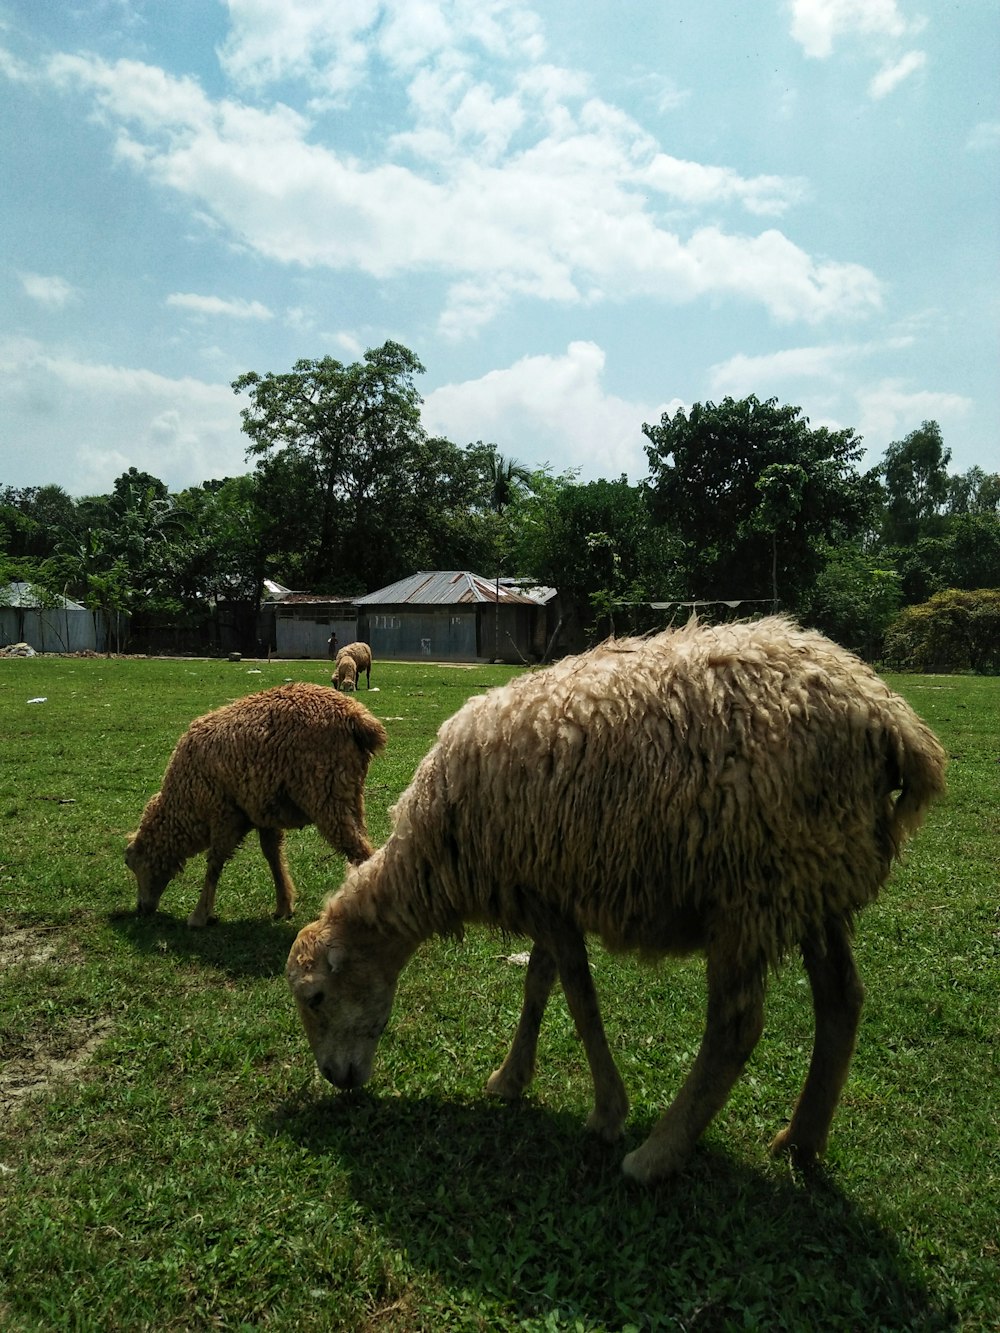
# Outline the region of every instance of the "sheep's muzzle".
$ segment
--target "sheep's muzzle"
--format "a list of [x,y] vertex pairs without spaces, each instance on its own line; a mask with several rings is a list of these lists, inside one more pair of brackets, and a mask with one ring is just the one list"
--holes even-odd
[[320,1068],[323,1076],[338,1089],[346,1091],[362,1086],[367,1081],[368,1075],[356,1063],[351,1063],[343,1067],[337,1067],[329,1061]]

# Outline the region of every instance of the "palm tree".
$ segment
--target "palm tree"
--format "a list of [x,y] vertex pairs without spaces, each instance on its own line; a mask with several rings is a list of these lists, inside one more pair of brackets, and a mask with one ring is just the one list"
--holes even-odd
[[502,514],[518,495],[522,494],[530,483],[531,473],[524,465],[501,454],[495,446],[491,446],[491,451],[487,457],[488,479],[490,489],[489,502],[490,508],[498,514]]

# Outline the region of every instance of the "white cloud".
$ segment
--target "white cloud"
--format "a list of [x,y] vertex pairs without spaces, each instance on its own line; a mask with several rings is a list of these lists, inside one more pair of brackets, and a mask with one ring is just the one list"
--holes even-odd
[[[25,62],[21,60],[6,48],[0,47],[0,73],[13,83],[28,84],[34,82],[37,76],[34,70]],[[4,25],[0,24],[0,29]]]
[[[276,262],[362,271],[377,278],[432,269],[450,281],[450,293],[440,326],[455,337],[474,331],[518,296],[564,303],[594,302],[640,293],[670,302],[734,295],[761,304],[777,319],[814,321],[869,312],[881,303],[875,275],[855,264],[814,259],[774,229],[746,237],[713,224],[685,236],[666,227],[655,210],[664,204],[698,210],[740,206],[753,214],[778,214],[805,197],[802,181],[771,176],[743,177],[731,169],[683,161],[666,154],[629,116],[595,98],[578,101],[582,85],[564,72],[540,66],[518,82],[517,104],[459,78],[452,92],[434,83],[437,110],[426,114],[440,152],[424,173],[387,160],[370,166],[312,141],[309,121],[281,103],[262,111],[228,100],[213,103],[195,83],[131,61],[108,64],[93,58],[60,57],[52,62],[53,77],[89,92],[118,131],[117,150],[135,169],[180,194],[241,244]],[[528,119],[536,136],[517,152],[508,151],[508,139]],[[457,150],[455,133],[477,137],[483,149],[477,155]],[[445,127],[446,109],[462,111],[457,130]],[[489,114],[502,111],[491,131]],[[407,146],[420,147],[418,130]]]
[[725,361],[711,366],[708,371],[710,391],[713,395],[730,395],[737,398],[751,395],[766,396],[778,392],[778,386],[794,381],[813,380],[818,383],[838,386],[846,383],[852,367],[882,356],[887,352],[903,350],[913,345],[914,337],[909,334],[902,334],[876,342],[841,343],[788,348],[769,353],[753,355],[738,353]]
[[642,175],[647,183],[681,204],[696,207],[726,203],[732,201],[740,203],[753,215],[778,215],[807,198],[808,186],[800,179],[772,176],[742,177],[732,169],[681,160],[661,152],[656,154]]
[[825,425],[835,430],[851,425],[863,440],[872,464],[890,443],[928,419],[940,420],[947,433],[974,408],[971,400],[955,393],[913,390],[902,378],[869,379],[869,366],[885,360],[885,354],[910,348],[915,339],[902,335],[873,343],[865,342],[807,346],[758,355],[738,354],[709,369],[709,395],[714,398],[774,397],[800,405],[813,426]]
[[907,77],[926,66],[926,56],[924,52],[914,50],[906,53],[899,58],[884,64],[869,84],[869,95],[876,101],[892,93]]
[[754,237],[732,236],[713,228],[705,228],[694,235],[686,251],[696,266],[696,290],[701,293],[721,292],[732,293],[759,302],[782,322],[803,319],[814,323],[831,316],[860,315],[880,308],[882,300],[881,285],[871,271],[861,265],[815,260],[778,230],[769,230]]
[[939,420],[946,428],[948,418],[962,417],[970,411],[972,404],[968,398],[957,394],[931,391],[913,391],[906,388],[903,381],[896,379],[884,379],[875,385],[860,389],[856,395],[860,414],[858,429],[868,442],[878,441],[883,450],[888,443],[914,429],[924,420]]
[[688,88],[682,88],[672,77],[658,73],[647,73],[636,81],[652,104],[660,114],[667,114],[686,104],[690,99],[692,91]]
[[166,305],[189,310],[200,315],[220,315],[242,320],[252,320],[265,321],[273,318],[273,312],[259,301],[240,298],[230,300],[214,296],[207,296],[189,293],[172,293],[166,299]]
[[55,275],[44,275],[28,272],[23,272],[19,275],[24,292],[33,300],[44,306],[56,309],[61,309],[80,298],[80,292],[63,278]]
[[444,385],[426,396],[422,416],[427,429],[463,444],[479,438],[497,443],[502,452],[534,468],[548,462],[556,472],[580,466],[582,480],[616,477],[625,472],[634,482],[648,473],[641,426],[644,421],[658,421],[663,412],[682,406],[678,399],[668,404],[630,402],[608,392],[604,385],[605,353],[596,343],[580,341],[571,343],[563,355],[526,356],[511,366],[459,384]]
[[[244,437],[240,429],[239,404],[229,385],[210,384],[192,377],[169,378],[141,368],[90,362],[67,350],[48,348],[32,339],[0,337],[0,413],[6,424],[5,437],[16,443],[11,458],[2,459],[3,476],[9,485],[59,484],[75,495],[109,492],[116,476],[131,466],[151,472],[174,490],[204,479],[247,472]],[[44,450],[17,448],[18,442],[45,440]]]
[[374,61],[384,62],[397,76],[411,74],[463,49],[466,65],[480,56],[539,59],[545,49],[538,16],[518,0],[336,0],[228,0],[232,30],[219,54],[225,71],[238,87],[259,89],[284,80],[299,79],[314,90],[320,104],[342,102],[368,78]]
[[351,91],[363,77],[368,59],[368,36],[381,7],[377,0],[342,0],[335,15],[323,0],[286,0],[276,5],[272,0],[228,0],[231,31],[219,54],[225,73],[240,87],[258,89],[284,79],[306,79],[332,97]]
[[824,59],[832,54],[835,41],[844,36],[858,36],[865,39],[900,39],[919,30],[924,26],[922,20],[909,21],[904,17],[896,0],[791,0],[792,36],[803,48],[807,56]]
[[857,359],[860,349],[849,346],[818,346],[784,349],[769,354],[753,355],[738,353],[724,362],[711,366],[709,370],[709,392],[713,397],[730,396],[741,399],[752,394],[761,397],[771,396],[778,386],[792,381],[815,380],[828,383],[841,381],[844,367]]
[[996,151],[1000,146],[1000,121],[985,121],[977,124],[970,133],[966,146],[967,150],[971,152],[979,152]]

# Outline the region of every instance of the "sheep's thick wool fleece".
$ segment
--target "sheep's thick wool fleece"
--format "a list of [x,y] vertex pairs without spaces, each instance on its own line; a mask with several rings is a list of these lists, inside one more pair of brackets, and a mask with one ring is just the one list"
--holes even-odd
[[385,727],[363,705],[327,687],[296,681],[252,694],[195,719],[179,739],[167,765],[161,789],[148,803],[140,827],[144,851],[154,844],[163,849],[163,859],[176,861],[190,846],[205,847],[214,820],[224,820],[233,801],[256,827],[300,827],[312,821],[312,813],[340,803],[353,810],[371,756],[386,744]]
[[472,699],[447,723],[394,810],[395,830],[387,845],[346,880],[343,907],[421,937],[477,920],[531,934],[548,920],[568,918],[612,947],[656,954],[699,948],[721,933],[737,939],[742,957],[774,965],[832,914],[847,918],[876,896],[903,841],[943,785],[944,754],[932,731],[864,663],[817,633],[800,630],[779,617],[716,628],[694,624],[647,639],[617,640]]

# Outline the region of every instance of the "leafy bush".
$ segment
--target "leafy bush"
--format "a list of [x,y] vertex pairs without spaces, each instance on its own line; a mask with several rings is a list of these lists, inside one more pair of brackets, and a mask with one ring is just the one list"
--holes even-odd
[[883,557],[865,553],[856,542],[837,547],[827,546],[823,550],[826,562],[815,583],[795,609],[800,620],[820,630],[869,661],[877,656],[886,630],[898,612],[902,597],[899,574]]
[[984,589],[971,591],[948,589],[935,594],[926,602],[905,609],[885,634],[883,658],[886,664],[898,670],[929,672],[973,671],[985,674],[1000,674],[1000,589]]

